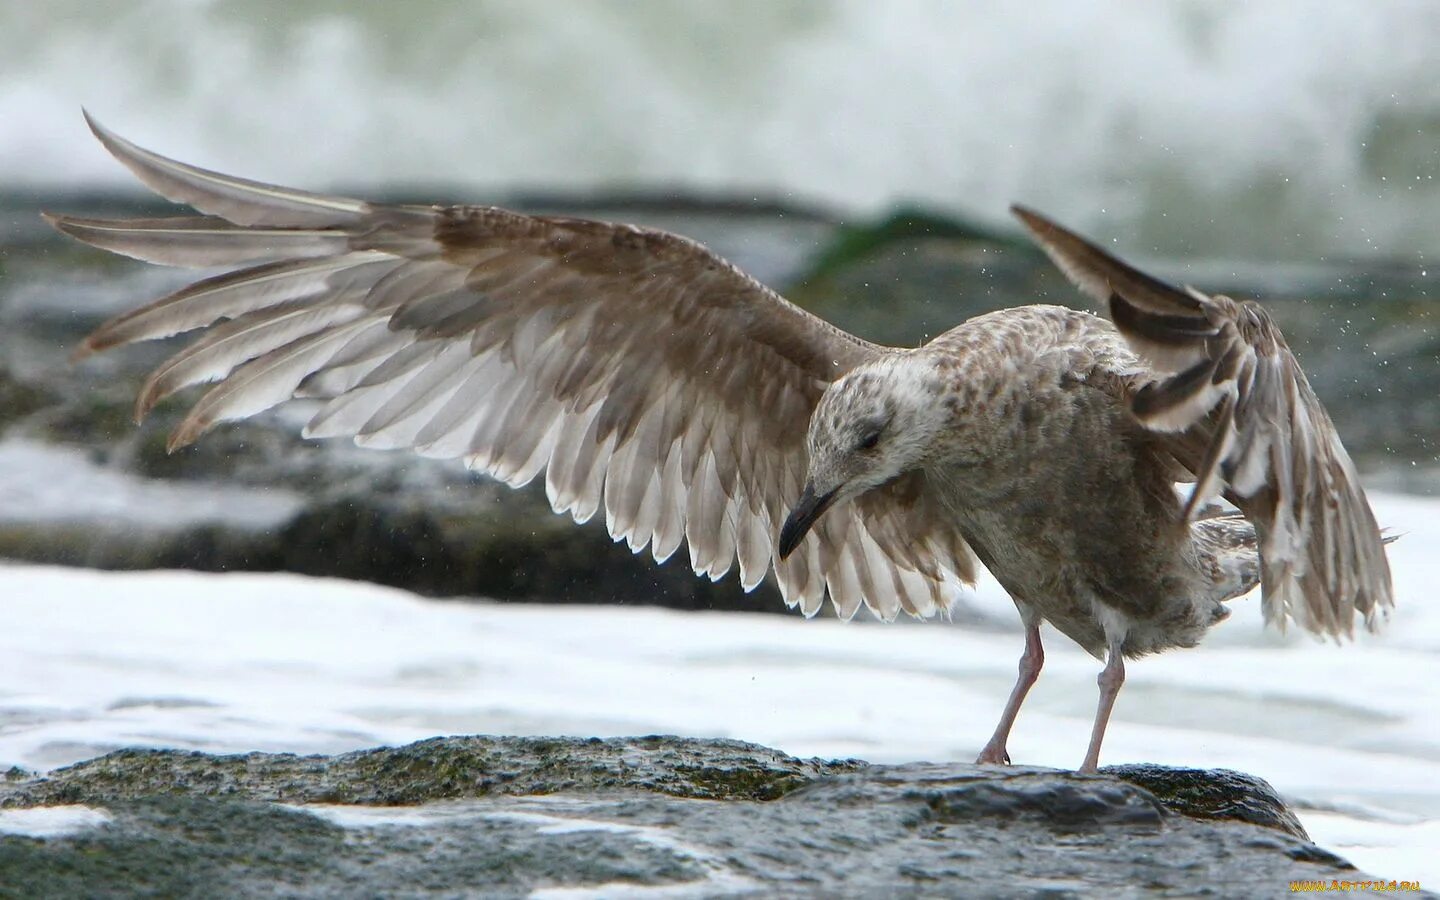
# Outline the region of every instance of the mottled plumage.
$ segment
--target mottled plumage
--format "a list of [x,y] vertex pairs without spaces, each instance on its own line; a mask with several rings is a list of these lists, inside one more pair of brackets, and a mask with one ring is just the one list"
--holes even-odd
[[[1113,322],[1058,306],[1027,306],[976,317],[915,350],[875,346],[816,319],[690,240],[645,228],[476,207],[383,206],[247,181],[169,161],[90,124],[107,148],[153,190],[203,215],[122,222],[50,217],[59,230],[99,247],[164,265],[230,268],[99,327],[78,354],[198,330],[200,337],[160,366],[140,389],[136,415],[183,388],[215,381],[172,435],[171,447],[188,444],[212,427],[302,395],[322,402],[305,433],[454,458],[516,486],[543,475],[552,507],[583,522],[602,510],[611,535],[663,561],[686,544],[695,572],[717,579],[736,566],[747,590],[772,573],[787,603],[813,615],[828,597],[844,619],[865,605],[882,619],[943,611],[980,558],[1015,600],[1028,630],[1020,680],[981,762],[1006,762],[1005,737],[1043,658],[1037,626],[1043,620],[1106,659],[1100,710],[1084,769],[1092,771],[1126,656],[1193,644],[1226,613],[1222,603],[1263,582],[1267,617],[1282,626],[1287,615],[1317,634],[1349,634],[1357,612],[1369,626],[1392,601],[1383,546],[1348,457],[1278,331],[1260,306],[1175,289],[1134,270],[1035,214],[1016,210],[1044,248],[1084,291],[1108,304]],[[1234,503],[1242,515],[1208,511],[1217,495]],[[1188,500],[1175,493],[1176,480],[1196,482]]]

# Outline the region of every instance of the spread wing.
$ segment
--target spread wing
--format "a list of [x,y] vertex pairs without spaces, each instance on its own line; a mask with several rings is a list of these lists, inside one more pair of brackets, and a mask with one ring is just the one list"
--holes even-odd
[[886,349],[868,344],[799,309],[692,241],[659,231],[579,219],[527,216],[491,207],[385,206],[251,182],[174,162],[135,146],[90,122],[100,141],[146,185],[204,215],[118,222],[50,216],[58,230],[98,247],[162,265],[233,268],[108,322],[88,337],[78,354],[198,330],[200,335],[151,374],[139,393],[137,417],[184,387],[214,381],[171,436],[171,448],[189,444],[218,423],[252,415],[298,395],[324,401],[305,434],[352,437],[363,446],[412,449],[426,456],[457,458],[516,487],[543,474],[551,506],[583,523],[602,510],[611,535],[664,561],[686,543],[695,572],[718,580],[736,564],[747,591],[773,568],[786,601],[813,615],[829,594],[841,615],[853,614],[862,601],[886,619],[903,610],[925,615],[947,606],[954,580],[973,578],[969,549],[902,486],[831,516],[801,550],[782,563],[774,558],[776,533],[805,478],[805,424],[829,382]]
[[1136,270],[1039,215],[1016,206],[1014,210],[1049,256],[1086,294],[1107,304],[1116,327],[1152,370],[1132,398],[1132,410],[1142,425],[1171,437],[1173,453],[1193,472],[1196,482],[1185,511],[1188,518],[1218,494],[1229,500],[1255,525],[1260,541],[1263,605],[1267,621],[1283,627],[1287,615],[1315,634],[1351,635],[1356,612],[1371,630],[1393,604],[1391,577],[1380,533],[1353,465],[1331,421],[1269,314],[1258,303],[1180,290]]

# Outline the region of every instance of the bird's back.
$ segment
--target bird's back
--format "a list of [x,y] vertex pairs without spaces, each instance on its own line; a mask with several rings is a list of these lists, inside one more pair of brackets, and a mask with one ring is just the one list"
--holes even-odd
[[1216,557],[1217,543],[1187,523],[1173,482],[1184,475],[1155,434],[1136,423],[1129,403],[1145,371],[1112,324],[1096,316],[1061,307],[1026,306],[980,316],[935,339],[925,350],[936,354],[959,406],[947,461],[928,471],[967,541],[1011,596],[1097,655],[1105,648],[1104,615],[1122,615],[1130,625],[1127,654],[1193,645],[1223,614],[1220,578],[1230,579],[1235,566]]

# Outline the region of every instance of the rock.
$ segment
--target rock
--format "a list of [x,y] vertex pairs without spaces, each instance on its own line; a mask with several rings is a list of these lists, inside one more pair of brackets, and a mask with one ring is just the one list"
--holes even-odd
[[830,277],[868,259],[879,252],[920,241],[939,239],[959,243],[1004,245],[1009,247],[1033,250],[1033,244],[1016,233],[1005,235],[947,214],[916,207],[900,207],[878,221],[844,224],[837,227],[827,246],[812,256],[803,277],[805,281],[814,281]]
[[1267,782],[1252,775],[1225,769],[1206,770],[1145,765],[1121,765],[1104,768],[1105,773],[1148,790],[1172,810],[1193,818],[1243,821],[1279,830],[1308,841],[1309,837],[1298,819]]
[[88,821],[109,820],[51,838],[0,835],[0,884],[13,896],[188,895],[215,891],[248,896],[522,896],[550,887],[622,894],[649,886],[705,895],[750,892],[766,895],[1083,896],[1099,891],[1119,897],[1224,895],[1240,884],[1259,896],[1285,894],[1291,881],[1364,880],[1350,864],[1306,840],[1291,814],[1263,781],[1235,773],[1119,766],[1090,777],[1052,770],[943,764],[875,765],[796,759],[765,748],[733,741],[657,737],[613,739],[455,737],[322,758],[258,753],[221,757],[178,751],[122,751],[40,776],[17,772],[0,781],[0,813],[89,807]]
[[359,751],[331,757],[257,753],[227,756],[168,750],[121,750],[20,783],[0,784],[0,805],[100,804],[161,794],[303,803],[406,805],[498,795],[542,795],[627,789],[692,799],[723,800],[774,800],[816,778],[865,768],[859,761],[801,761],[769,749],[737,741],[684,739],[662,736],[610,739],[540,738],[475,736],[436,738],[400,747]]
[[9,426],[59,401],[53,393],[42,386],[29,381],[18,378],[5,366],[0,365],[0,434]]

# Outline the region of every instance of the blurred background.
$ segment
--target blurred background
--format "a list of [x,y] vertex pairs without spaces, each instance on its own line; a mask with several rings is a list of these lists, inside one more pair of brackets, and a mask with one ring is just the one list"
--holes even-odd
[[999,226],[1008,203],[1022,199],[1086,228],[1165,254],[1315,261],[1327,257],[1418,261],[1440,252],[1433,208],[1440,191],[1440,65],[1434,52],[1440,9],[1422,0],[1365,3],[1035,2],[1024,5],[733,0],[719,4],[664,2],[287,3],[282,0],[190,0],[111,3],[59,0],[42,4],[6,3],[0,15],[0,167],[9,191],[130,186],[122,172],[76,129],[80,104],[125,133],[182,159],[199,159],[276,181],[332,188],[416,185],[487,199],[530,189],[576,196],[622,191],[781,201],[849,218],[913,202]]
[[[695,236],[800,303],[869,339],[914,344],[980,311],[1037,300],[1082,304],[1006,219],[1013,200],[1039,207],[1164,276],[1270,303],[1361,467],[1385,523],[1412,532],[1395,549],[1402,641],[1346,655],[1261,633],[1252,614],[1226,624],[1213,643],[1327,661],[1319,682],[1271,688],[1236,683],[1177,704],[1179,686],[1222,657],[1180,653],[1176,679],[1129,707],[1138,719],[1186,704],[1197,713],[1116,747],[1156,760],[1258,767],[1318,743],[1325,762],[1262,773],[1347,823],[1377,823],[1362,840],[1400,846],[1434,837],[1440,747],[1430,694],[1398,697],[1391,688],[1435,671],[1440,635],[1419,588],[1440,577],[1430,559],[1440,492],[1440,326],[1435,312],[1440,240],[1440,5],[1423,1],[1313,2],[894,3],[733,0],[726,2],[94,2],[0,3],[0,559],[120,569],[275,570],[376,581],[428,596],[781,612],[772,589],[743,596],[733,578],[711,586],[678,561],[658,568],[611,543],[599,522],[580,529],[549,512],[540,489],[512,493],[454,466],[298,439],[304,410],[285,410],[213,433],[198,446],[167,457],[163,438],[191,396],[165,404],[139,429],[129,419],[136,386],[168,348],[130,349],[71,367],[65,356],[96,323],[191,279],[63,242],[40,223],[39,209],[108,215],[162,212],[84,130],[81,106],[122,135],[168,156],[253,178],[380,199],[490,203],[635,221]],[[744,727],[755,708],[712,721],[541,716],[494,697],[438,713],[372,714],[317,733],[265,731],[265,745],[328,750],[445,729],[610,733],[687,728],[773,742],[788,750],[885,758],[974,754],[1003,698],[1015,659],[963,645],[974,672],[934,662],[950,691],[976,690],[982,720],[903,729],[846,719],[834,737]],[[61,582],[38,603],[69,610],[9,649],[0,689],[0,761],[52,766],[131,741],[245,749],[260,739],[177,719],[138,725],[90,694],[51,695],[34,686],[44,649],[107,588]],[[1076,730],[1063,755],[1032,746],[1030,760],[1075,765],[1092,704],[1089,662],[1080,657],[1055,728]],[[981,631],[1013,629],[1013,614],[993,584],[964,599],[956,620]],[[1408,759],[1385,786],[1357,795],[1343,773],[1375,771],[1374,752]],[[70,658],[102,659],[120,638],[67,636]],[[1331,692],[1361,664],[1379,680],[1342,703]],[[1276,729],[1264,751],[1232,750],[1265,721]],[[163,616],[203,615],[193,583]],[[33,583],[0,566],[0,594]],[[924,742],[927,727],[977,745]],[[127,677],[120,661],[79,680]],[[1323,730],[1305,714],[1328,696]],[[451,680],[483,694],[462,665]],[[1359,722],[1389,736],[1345,734]],[[794,660],[774,677],[794,684]],[[1255,672],[1283,665],[1262,654]]]

